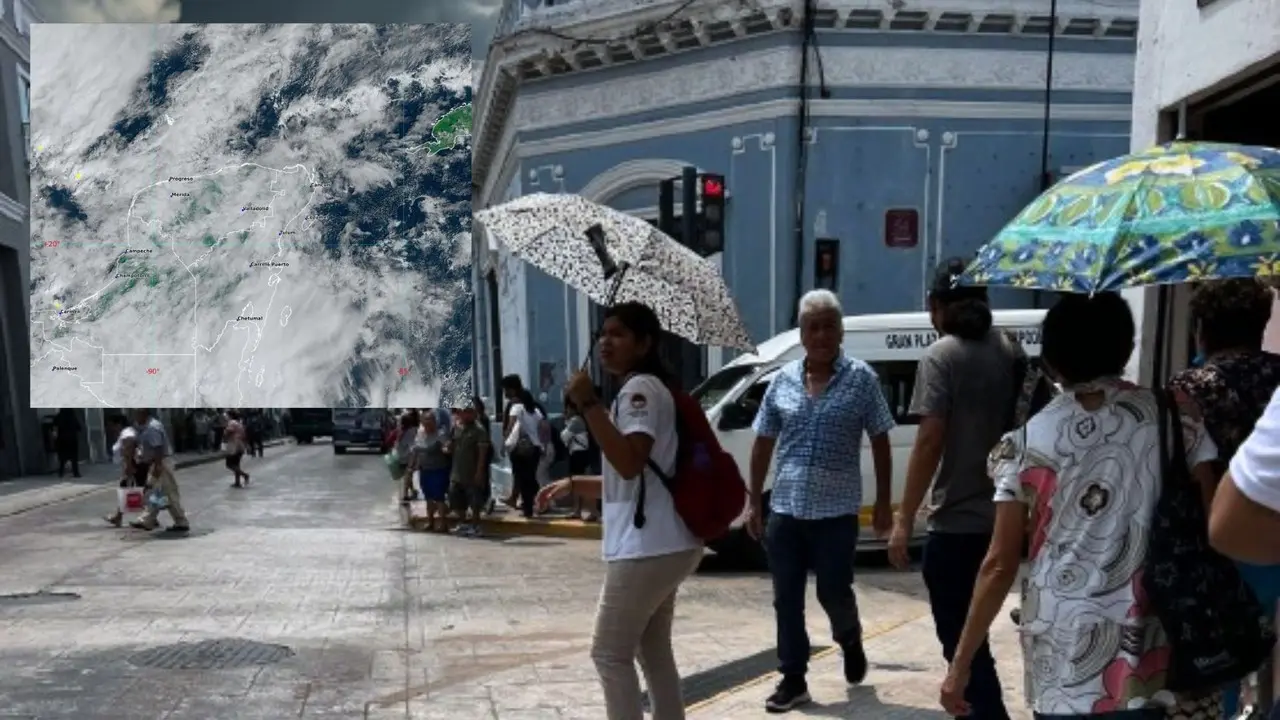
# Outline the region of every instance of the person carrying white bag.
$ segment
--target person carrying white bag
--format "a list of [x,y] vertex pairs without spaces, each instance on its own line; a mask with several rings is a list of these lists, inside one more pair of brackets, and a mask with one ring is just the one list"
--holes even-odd
[[110,415],[105,422],[110,432],[118,436],[112,448],[113,462],[120,467],[121,473],[117,495],[117,506],[115,512],[105,517],[106,522],[115,527],[121,527],[125,514],[141,514],[145,509],[145,502],[148,467],[138,462],[141,453],[137,443],[139,433],[120,415]]

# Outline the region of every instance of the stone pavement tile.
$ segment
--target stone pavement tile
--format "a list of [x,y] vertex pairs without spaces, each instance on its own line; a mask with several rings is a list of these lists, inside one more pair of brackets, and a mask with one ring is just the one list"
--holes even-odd
[[507,711],[499,710],[497,713],[499,720],[562,720],[563,716],[558,710],[547,708],[538,709]]
[[579,704],[560,711],[562,720],[599,720],[607,717],[606,713],[606,709],[604,705],[595,705]]
[[[500,720],[498,715],[487,699],[448,699],[424,698],[410,701],[408,705],[408,717],[414,720],[471,720]],[[399,718],[406,717],[404,708],[398,708]],[[501,720],[506,720],[504,716]]]
[[595,701],[600,693],[600,686],[598,682],[585,682],[538,683],[515,687],[495,687],[491,689],[492,702],[500,717],[505,719],[510,711],[522,710],[561,710],[588,700]]

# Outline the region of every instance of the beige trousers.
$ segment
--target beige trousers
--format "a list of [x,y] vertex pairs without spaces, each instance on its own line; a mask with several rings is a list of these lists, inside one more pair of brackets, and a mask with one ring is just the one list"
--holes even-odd
[[636,664],[638,658],[648,686],[653,720],[684,720],[685,715],[679,675],[672,649],[672,627],[675,599],[679,586],[697,568],[704,551],[698,548],[668,555],[607,563],[606,575],[600,598],[591,652],[603,687],[608,720],[643,720],[642,696]]
[[[189,523],[183,507],[171,459],[165,458],[159,461],[160,468],[157,475],[150,476],[148,484],[148,488],[158,488],[168,498],[168,505],[166,509],[177,526],[182,527]],[[140,520],[147,526],[154,526],[158,524],[158,514],[149,505]]]

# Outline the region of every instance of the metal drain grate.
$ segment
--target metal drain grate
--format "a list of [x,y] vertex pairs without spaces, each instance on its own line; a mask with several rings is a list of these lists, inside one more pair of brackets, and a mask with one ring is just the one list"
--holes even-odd
[[35,591],[37,592],[15,593],[0,595],[0,607],[15,606],[28,606],[78,601],[82,598],[78,593],[61,592]]
[[[771,649],[716,667],[682,678],[681,684],[685,705],[689,706],[710,699],[775,671],[778,663],[776,650]],[[816,646],[811,649],[811,655],[826,650],[825,646]],[[650,706],[647,691],[642,699],[647,710]]]
[[208,640],[192,643],[181,643],[155,648],[140,652],[128,658],[129,663],[139,667],[170,670],[220,670],[272,664],[291,657],[295,654],[293,650],[285,646],[232,638]]

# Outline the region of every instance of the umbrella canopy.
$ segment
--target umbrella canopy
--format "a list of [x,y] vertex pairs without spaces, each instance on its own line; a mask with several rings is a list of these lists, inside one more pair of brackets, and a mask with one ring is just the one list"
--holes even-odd
[[1175,142],[1094,165],[1058,183],[1035,200],[984,247],[959,280],[960,284],[1014,287],[1067,292],[1099,292],[1131,287],[1239,277],[1268,277],[1280,274],[1280,151],[1270,148],[1204,143]]
[[[634,301],[644,303],[655,311],[665,330],[699,344],[746,350],[755,350],[734,301],[717,267],[639,218],[592,202],[575,195],[539,193],[525,196],[496,207],[477,212],[474,217],[514,255],[599,303]],[[607,277],[602,259],[586,235],[596,225],[603,231],[605,251],[622,275]]]

